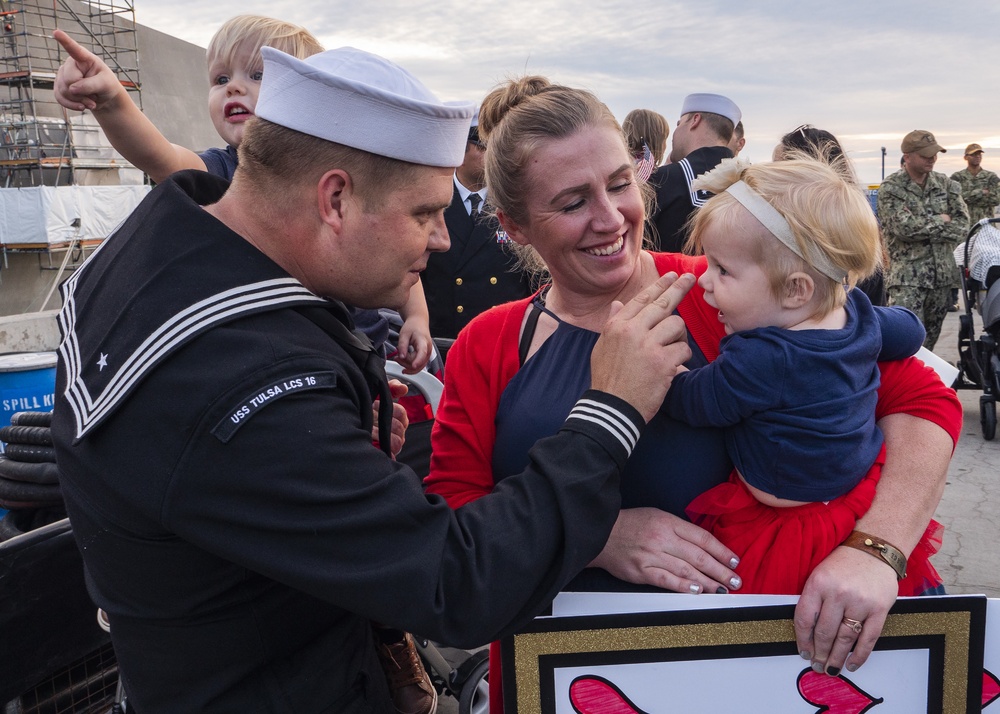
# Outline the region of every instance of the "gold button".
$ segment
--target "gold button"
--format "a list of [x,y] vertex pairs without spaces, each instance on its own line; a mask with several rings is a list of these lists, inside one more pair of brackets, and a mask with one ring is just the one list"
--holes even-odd
[[494,285],[497,284],[497,278],[495,277],[491,277],[490,280],[490,284]]
[[459,313],[461,313],[464,311],[464,307],[460,305],[456,307],[456,311]]
[[456,285],[461,286],[463,283],[463,279],[459,277],[460,278],[456,278],[455,283]]

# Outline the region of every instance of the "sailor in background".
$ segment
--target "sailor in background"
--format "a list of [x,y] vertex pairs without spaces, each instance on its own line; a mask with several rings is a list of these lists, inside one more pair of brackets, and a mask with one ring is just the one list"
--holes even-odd
[[478,138],[478,112],[471,123],[463,163],[455,171],[453,198],[444,215],[451,243],[449,251],[431,254],[422,278],[430,316],[430,332],[435,337],[454,338],[463,327],[477,315],[493,306],[529,296],[531,289],[527,273],[518,267],[517,259],[507,246],[507,239],[496,220],[487,210],[484,168],[485,145]]
[[656,192],[656,206],[649,220],[656,229],[653,250],[667,252],[682,252],[686,237],[686,223],[690,214],[704,203],[710,194],[692,189],[691,183],[695,178],[713,169],[725,158],[732,158],[733,154],[728,145],[742,117],[741,111],[733,101],[721,95],[700,93],[688,95],[683,102],[681,116],[673,133],[670,163],[657,169],[649,179]]

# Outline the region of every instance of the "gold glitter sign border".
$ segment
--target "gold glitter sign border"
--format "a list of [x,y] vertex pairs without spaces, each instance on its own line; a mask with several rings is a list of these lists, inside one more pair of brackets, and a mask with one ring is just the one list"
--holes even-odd
[[[643,659],[641,652],[655,650],[671,654],[662,661],[684,661],[682,649],[704,652],[704,648],[732,647],[736,657],[797,654],[792,618],[795,606],[782,605],[629,614],[538,618],[522,633],[503,639],[504,700],[508,714],[550,714],[554,709],[552,687],[542,682],[559,666],[580,666],[551,664],[551,660],[590,655],[587,664],[594,664],[593,655],[609,654],[607,664],[622,664],[622,655],[641,662],[658,662],[656,655]],[[976,596],[914,598],[898,601],[891,611],[875,649],[929,649],[929,682],[928,713],[957,714],[980,710],[987,598]]]

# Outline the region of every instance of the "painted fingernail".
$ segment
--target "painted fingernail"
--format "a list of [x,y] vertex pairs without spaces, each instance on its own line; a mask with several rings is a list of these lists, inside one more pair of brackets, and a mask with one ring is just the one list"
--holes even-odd
[[855,672],[859,667],[859,665],[855,663],[849,663],[846,665],[846,669],[850,672]]
[[811,660],[812,656],[811,652],[807,650],[802,650],[799,654],[802,659],[807,660]]
[[729,582],[732,589],[737,589],[741,587],[742,583],[741,578],[734,576]]
[[817,662],[812,662],[812,670],[821,675],[824,671],[824,667],[823,663]]
[[730,567],[734,569],[738,566],[740,561],[738,557],[733,557],[730,561]]
[[826,671],[828,675],[834,677],[839,675],[840,671],[840,667],[828,667]]
[[693,583],[689,587],[689,591],[694,594],[698,594],[701,593],[702,589],[701,585]]
[[724,594],[729,593],[727,589],[721,586],[720,586],[715,590],[716,594]]

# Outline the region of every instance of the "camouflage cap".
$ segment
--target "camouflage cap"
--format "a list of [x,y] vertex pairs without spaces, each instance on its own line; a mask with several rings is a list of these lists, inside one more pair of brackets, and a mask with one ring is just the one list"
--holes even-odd
[[901,145],[901,150],[904,154],[916,152],[921,156],[929,158],[939,152],[946,152],[946,149],[937,143],[933,134],[924,130],[914,130],[907,134],[904,138]]
[[974,154],[983,152],[983,148],[977,143],[972,143],[967,146],[964,153],[965,156],[969,156]]

